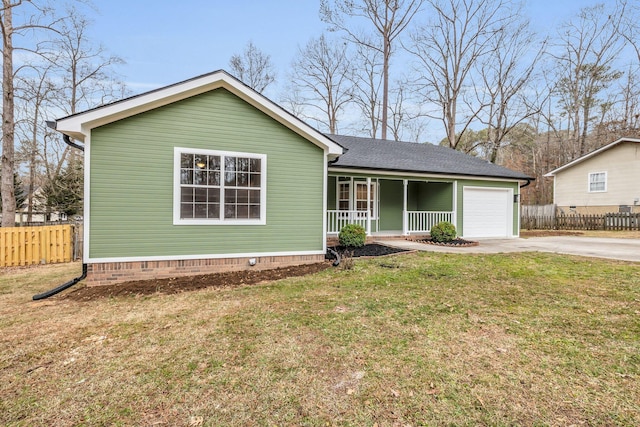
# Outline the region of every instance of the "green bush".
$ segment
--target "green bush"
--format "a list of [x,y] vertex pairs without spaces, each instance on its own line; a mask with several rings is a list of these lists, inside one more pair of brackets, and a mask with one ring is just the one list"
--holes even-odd
[[454,225],[448,222],[443,221],[433,226],[430,231],[431,239],[435,242],[442,243],[451,242],[456,238],[457,234],[456,230]]
[[366,238],[366,233],[365,229],[361,226],[356,224],[348,224],[342,228],[339,234],[339,241],[340,245],[346,247],[355,248],[364,246]]

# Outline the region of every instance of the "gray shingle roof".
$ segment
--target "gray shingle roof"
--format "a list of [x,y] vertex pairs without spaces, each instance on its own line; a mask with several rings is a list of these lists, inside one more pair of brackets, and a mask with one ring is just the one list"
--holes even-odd
[[345,148],[345,152],[336,162],[331,163],[330,167],[368,169],[403,172],[415,172],[429,174],[457,175],[477,177],[508,178],[522,180],[533,180],[529,176],[452,149],[427,143],[413,143],[348,136],[334,135],[326,135]]

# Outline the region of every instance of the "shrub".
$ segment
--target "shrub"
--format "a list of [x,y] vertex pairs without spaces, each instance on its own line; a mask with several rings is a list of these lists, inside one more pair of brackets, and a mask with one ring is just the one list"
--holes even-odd
[[450,242],[454,240],[457,235],[456,230],[454,225],[448,222],[443,221],[433,226],[430,231],[431,239],[435,242],[441,243]]
[[351,248],[355,248],[364,246],[366,238],[366,233],[365,229],[361,226],[356,224],[348,224],[342,228],[339,234],[339,241],[340,245]]

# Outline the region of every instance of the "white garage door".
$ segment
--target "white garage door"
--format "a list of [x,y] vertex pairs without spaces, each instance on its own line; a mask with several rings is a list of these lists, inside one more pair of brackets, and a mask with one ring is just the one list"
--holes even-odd
[[513,189],[503,189],[479,187],[464,187],[463,192],[463,233],[464,237],[513,237],[513,232],[512,228],[513,222]]

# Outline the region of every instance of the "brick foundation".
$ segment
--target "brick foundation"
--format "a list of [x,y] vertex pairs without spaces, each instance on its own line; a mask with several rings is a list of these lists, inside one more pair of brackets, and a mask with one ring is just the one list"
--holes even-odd
[[305,264],[312,264],[324,261],[324,254],[316,255],[303,255],[252,257],[257,261],[253,267],[249,265],[249,257],[237,258],[153,261],[94,263],[88,264],[85,282],[88,286],[106,285],[135,280],[166,278],[244,270],[252,269],[261,270]]

